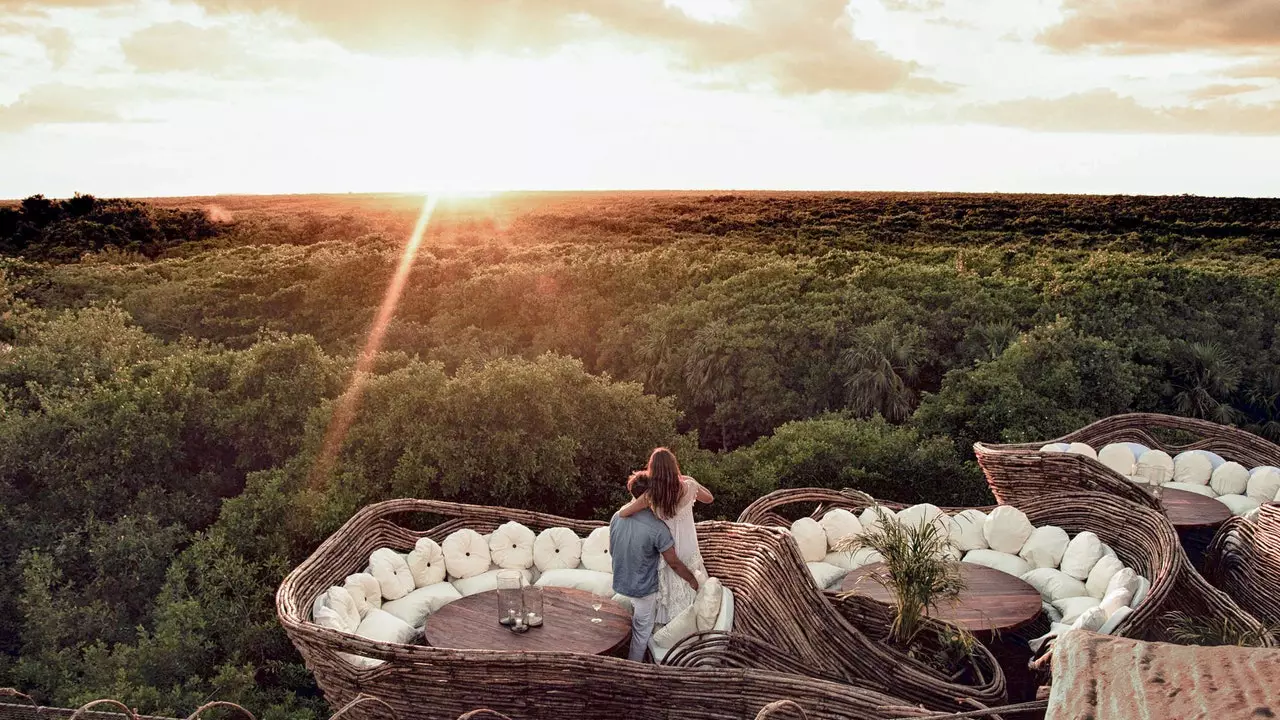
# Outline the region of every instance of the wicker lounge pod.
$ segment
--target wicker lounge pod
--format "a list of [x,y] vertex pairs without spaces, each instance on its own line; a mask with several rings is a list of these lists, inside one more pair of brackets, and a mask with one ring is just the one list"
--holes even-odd
[[[337,708],[364,693],[390,703],[403,718],[453,718],[477,708],[489,708],[514,717],[568,720],[605,717],[674,718],[751,718],[763,706],[783,698],[798,701],[812,718],[883,718],[880,708],[922,705],[948,711],[961,708],[958,698],[971,697],[995,705],[1003,695],[1003,679],[998,670],[990,687],[974,688],[940,682],[909,667],[891,668],[897,658],[882,652],[837,614],[812,584],[789,536],[777,530],[726,523],[702,523],[698,531],[707,570],[736,594],[735,626],[778,648],[803,675],[709,663],[706,658],[695,667],[654,666],[610,657],[557,652],[467,651],[379,642],[317,625],[308,618],[314,597],[364,564],[372,551],[381,547],[410,548],[423,535],[439,541],[461,527],[486,532],[511,519],[534,529],[566,527],[585,533],[602,524],[525,511],[404,498],[375,504],[358,512],[283,580],[276,597],[278,617],[332,706]],[[426,513],[440,523],[427,531],[414,531],[396,522]],[[345,658],[346,653],[384,661],[373,668],[359,668]],[[860,672],[874,677],[874,682],[859,682]]]
[[[1207,450],[1250,467],[1280,464],[1280,447],[1246,431],[1202,420],[1150,413],[1131,413],[1109,417],[1057,439],[1042,442],[1004,445],[975,443],[974,448],[977,459],[998,502],[1017,505],[1022,501],[1060,492],[1068,488],[1109,492],[1157,510],[1161,505],[1152,495],[1093,458],[1070,453],[1042,452],[1038,449],[1049,443],[1085,443],[1097,449],[1111,443],[1134,442],[1175,455],[1188,450]],[[1166,441],[1154,431],[1161,430],[1194,440],[1181,444]]]
[[[1243,628],[1260,628],[1258,621],[1222,592],[1210,585],[1188,563],[1172,526],[1162,514],[1106,493],[1073,491],[1061,491],[1052,497],[1044,497],[1015,504],[1034,525],[1055,525],[1073,534],[1089,530],[1112,547],[1122,562],[1150,580],[1151,586],[1142,604],[1117,626],[1112,634],[1139,639],[1164,639],[1166,630],[1164,615],[1176,610],[1203,617],[1226,619]],[[790,524],[793,518],[805,515],[818,519],[830,509],[841,508],[859,513],[871,503],[867,495],[857,491],[840,491],[822,488],[799,488],[779,490],[759,498],[745,509],[739,517],[740,522],[773,526]],[[898,511],[906,506],[893,502],[877,502],[888,508]],[[964,508],[943,508],[952,511]]]
[[1280,625],[1280,503],[1262,505],[1254,516],[1232,518],[1221,528],[1211,544],[1206,555],[1206,575],[1209,580],[1236,600],[1242,607],[1267,624],[1274,626]]

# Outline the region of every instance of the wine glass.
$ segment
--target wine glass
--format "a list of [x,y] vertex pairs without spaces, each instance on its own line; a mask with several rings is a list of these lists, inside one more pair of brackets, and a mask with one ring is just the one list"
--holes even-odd
[[595,612],[595,616],[591,618],[591,623],[600,623],[604,620],[599,616],[599,612],[603,605],[602,599],[598,596],[595,596],[590,604]]

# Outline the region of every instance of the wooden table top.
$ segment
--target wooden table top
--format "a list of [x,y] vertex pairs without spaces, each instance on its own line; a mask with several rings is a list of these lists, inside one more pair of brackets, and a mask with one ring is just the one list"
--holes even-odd
[[1231,510],[1216,498],[1182,490],[1169,488],[1162,488],[1162,501],[1166,515],[1174,526],[1179,529],[1213,528],[1221,524],[1231,517]]
[[[1032,586],[1018,578],[998,570],[971,563],[959,562],[966,588],[955,602],[944,602],[926,612],[930,617],[965,627],[972,632],[1006,631],[1020,628],[1034,621],[1042,611],[1042,599],[1040,593]],[[860,594],[883,603],[892,604],[893,595],[875,579],[874,575],[886,572],[885,563],[875,563],[850,571],[839,587],[840,592],[855,590]]]
[[[631,631],[631,614],[610,598],[604,598],[585,591],[567,588],[544,587],[544,624],[520,635],[499,624],[497,617],[498,598],[496,590],[475,594],[450,603],[428,617],[424,629],[424,638],[429,645],[440,648],[509,651],[561,651],[595,655],[608,654],[629,643]],[[604,622],[592,624],[591,619],[596,614],[590,605],[595,599],[603,603],[598,615]]]

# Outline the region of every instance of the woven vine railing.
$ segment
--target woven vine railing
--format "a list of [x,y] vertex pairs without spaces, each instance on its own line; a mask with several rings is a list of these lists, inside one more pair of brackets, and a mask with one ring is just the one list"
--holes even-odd
[[1261,506],[1254,518],[1235,517],[1228,521],[1215,536],[1206,553],[1206,576],[1211,582],[1231,596],[1245,609],[1272,627],[1280,626],[1280,504],[1270,503]]
[[[1167,640],[1166,614],[1175,610],[1206,619],[1226,622],[1244,630],[1262,630],[1258,620],[1198,574],[1187,561],[1174,528],[1162,514],[1107,493],[1076,491],[1060,491],[1053,496],[1026,500],[1015,505],[1036,525],[1056,525],[1071,534],[1090,530],[1115,550],[1120,559],[1152,582],[1145,601],[1117,627],[1114,634],[1138,639]],[[857,513],[874,503],[896,510],[904,508],[900,503],[876,501],[859,491],[816,488],[781,489],[756,500],[741,513],[738,522],[772,526],[788,526],[794,518],[805,514],[816,519],[837,506]]]
[[[91,701],[77,708],[47,707],[39,705],[32,697],[13,688],[0,688],[0,720],[123,720],[177,720],[171,718],[140,714],[119,700],[105,698]],[[204,704],[187,716],[185,720],[227,720],[234,718],[246,720],[255,720],[254,715],[238,704],[224,701],[212,701]]]
[[[1005,698],[1003,673],[989,654],[976,660],[983,682],[971,687],[942,678],[921,662],[893,654],[848,622],[815,588],[791,535],[775,529],[721,522],[699,523],[699,542],[708,573],[719,578],[735,595],[734,630],[775,649],[777,656],[786,658],[790,672],[779,672],[771,659],[704,655],[682,667],[644,665],[610,657],[554,652],[513,653],[458,650],[377,642],[316,625],[307,618],[313,598],[364,565],[371,551],[383,547],[408,550],[420,536],[442,539],[458,528],[469,527],[484,533],[511,519],[536,530],[563,525],[584,534],[601,524],[518,510],[409,499],[377,503],[359,511],[284,580],[277,593],[277,615],[331,704],[339,707],[363,693],[382,698],[405,718],[452,718],[479,707],[523,718],[671,717],[670,707],[684,707],[691,716],[710,718],[749,718],[770,702],[786,698],[802,704],[811,717],[883,717],[879,708],[920,706],[943,711],[962,710],[966,698],[996,706]],[[359,669],[342,657],[347,653],[385,661],[375,668]],[[648,698],[665,698],[666,707],[653,706]]]

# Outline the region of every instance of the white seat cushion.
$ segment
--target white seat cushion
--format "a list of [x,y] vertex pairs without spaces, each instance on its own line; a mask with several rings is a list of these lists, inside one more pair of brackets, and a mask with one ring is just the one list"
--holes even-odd
[[821,524],[809,517],[803,517],[793,522],[790,529],[792,535],[799,547],[802,556],[806,562],[821,562],[827,553],[827,539]]
[[545,571],[534,584],[545,587],[559,587],[583,590],[600,596],[611,597],[615,594],[612,586],[613,574],[589,570],[582,568],[556,569]]
[[1272,502],[1280,491],[1280,471],[1270,468],[1258,468],[1249,475],[1245,495],[1261,502]]
[[576,568],[580,565],[583,543],[574,531],[568,528],[559,527],[546,529],[536,537],[533,548],[534,565],[541,571]]
[[1248,470],[1238,463],[1232,462],[1225,462],[1213,471],[1210,482],[1210,486],[1219,495],[1243,495],[1247,488],[1249,477]]
[[985,566],[1020,578],[1033,569],[1026,561],[1018,556],[989,549],[976,549],[965,554],[963,562]]
[[987,521],[987,515],[979,510],[973,509],[966,509],[952,517],[949,527],[952,544],[962,553],[978,549],[986,549],[988,545],[982,529]]
[[1058,568],[1069,542],[1069,536],[1061,527],[1046,525],[1034,529],[1018,553],[1025,560],[1034,568]]
[[404,556],[389,548],[380,548],[371,554],[369,560],[370,573],[378,582],[383,598],[390,600],[399,599],[415,589],[414,579]]
[[652,634],[652,643],[669,650],[681,640],[698,631],[696,614],[692,604],[679,613],[664,626]]
[[1091,608],[1100,606],[1100,601],[1096,598],[1085,596],[1083,597],[1072,597],[1056,601],[1052,604],[1061,614],[1060,622],[1072,623],[1082,614]]
[[1012,506],[1003,505],[991,510],[983,527],[984,536],[990,549],[1000,552],[1017,555],[1035,528],[1022,511]]
[[1186,451],[1178,454],[1174,459],[1174,469],[1173,480],[1178,483],[1183,484],[1207,486],[1210,480],[1214,467],[1208,456],[1198,451]]
[[414,549],[408,555],[406,561],[413,577],[416,588],[422,588],[444,582],[446,574],[446,565],[443,552],[438,543],[431,539],[425,537],[417,539]]
[[815,583],[820,589],[827,589],[840,582],[849,571],[837,566],[822,562],[810,562],[806,564]]
[[583,542],[580,564],[586,569],[601,572],[612,573],[612,562],[609,553],[609,528],[605,526],[594,529]]
[[371,574],[363,573],[349,575],[345,580],[343,587],[347,589],[355,600],[362,617],[371,608],[381,607],[382,597],[380,585]]
[[1260,507],[1261,503],[1257,500],[1245,495],[1234,494],[1232,495],[1222,495],[1218,496],[1217,500],[1227,506],[1234,515],[1244,515],[1251,511]]
[[1096,631],[1102,634],[1113,634],[1121,623],[1134,611],[1129,607],[1121,607],[1110,615],[1106,622]]
[[849,511],[842,508],[836,508],[824,514],[820,521],[826,536],[829,550],[834,548],[839,541],[847,537],[860,535],[863,528],[856,515]]
[[518,522],[507,522],[500,526],[490,535],[488,540],[491,562],[501,568],[523,570],[533,566],[533,550],[536,537],[532,530]]
[[1101,448],[1098,452],[1097,458],[1104,465],[1123,476],[1134,474],[1134,469],[1137,459],[1130,447],[1122,443],[1111,443]]
[[400,599],[384,603],[382,609],[416,628],[422,627],[427,617],[449,603],[463,597],[453,584],[444,581],[419,588]]
[[[457,578],[452,580],[452,584],[459,593],[464,597],[497,589],[498,574],[509,569],[495,568],[480,574],[465,578]],[[531,570],[517,570],[522,574],[525,585],[531,583]]]
[[847,552],[829,552],[822,562],[847,570],[853,570],[865,565],[884,561],[883,556],[876,551],[866,548],[859,548],[858,550]]
[[1071,629],[1081,629],[1096,632],[1104,626],[1107,619],[1106,613],[1099,607],[1095,607],[1087,610],[1080,615],[1072,624]]
[[693,605],[698,631],[710,631],[716,626],[722,605],[724,589],[719,579],[714,577],[710,577],[700,583]]
[[349,618],[339,611],[329,607],[322,603],[320,606],[314,608],[313,615],[313,621],[318,625],[341,632],[354,633],[359,624],[352,625]]
[[1122,607],[1128,607],[1134,593],[1127,587],[1117,587],[1106,594],[1099,604],[1099,606],[1106,614],[1108,618]]
[[1077,534],[1068,544],[1063,554],[1059,567],[1065,573],[1079,580],[1087,580],[1090,572],[1096,563],[1103,556],[1102,543],[1096,534],[1088,531],[1084,531]]
[[[360,624],[354,634],[375,641],[402,644],[412,644],[418,633],[413,626],[381,609],[371,609],[370,613]],[[372,667],[382,664],[382,660],[345,655],[352,662],[363,667]]]
[[1165,489],[1171,489],[1189,492],[1209,497],[1217,497],[1217,493],[1212,488],[1206,484],[1200,484],[1180,482],[1171,482],[1164,485]]
[[1036,588],[1044,599],[1052,603],[1072,597],[1086,596],[1088,592],[1084,583],[1054,568],[1037,568],[1023,575],[1021,579]]
[[1086,580],[1086,587],[1089,595],[1100,600],[1105,594],[1111,579],[1125,567],[1117,557],[1104,555],[1094,566]]
[[448,576],[455,579],[474,577],[489,571],[491,563],[489,545],[479,533],[470,529],[463,529],[454,532],[447,536],[441,546],[445,561]]

